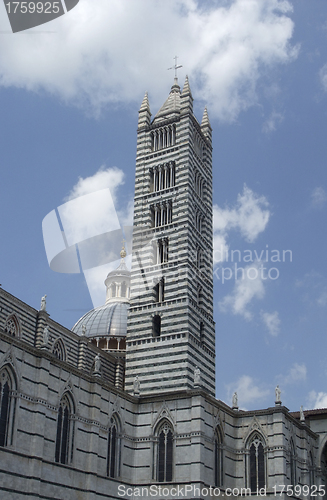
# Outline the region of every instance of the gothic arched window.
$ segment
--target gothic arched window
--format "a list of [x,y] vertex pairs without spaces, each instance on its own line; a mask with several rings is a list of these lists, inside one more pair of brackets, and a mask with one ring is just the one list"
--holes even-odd
[[15,400],[12,395],[12,393],[16,388],[15,378],[11,372],[11,370],[4,366],[0,373],[0,446],[6,446],[11,444],[14,424],[15,404]]
[[249,443],[249,480],[251,492],[256,492],[257,490],[265,487],[265,465],[264,446],[262,437],[256,432]]
[[173,432],[171,427],[166,420],[163,425],[160,426],[158,433],[158,444],[157,467],[157,478],[159,482],[171,482],[173,479]]
[[119,447],[118,430],[118,426],[115,418],[111,417],[110,424],[108,434],[108,438],[107,461],[107,476],[113,478],[119,476]]
[[6,320],[4,331],[8,333],[14,337],[20,337],[20,324],[18,318],[15,314],[10,314]]
[[55,461],[63,464],[67,464],[72,461],[73,453],[74,427],[74,423],[72,419],[73,409],[73,405],[72,398],[66,393],[61,400],[58,411],[57,429],[55,449]]
[[66,361],[66,353],[64,344],[62,340],[60,339],[59,339],[55,341],[55,342],[52,349],[52,353],[54,354],[56,358],[62,361]]
[[294,443],[292,438],[290,442],[290,447],[289,451],[290,455],[290,462],[289,460],[290,466],[290,483],[291,485],[295,485],[297,484],[296,481],[296,457]]
[[214,462],[215,482],[215,486],[219,487],[223,485],[223,464],[222,441],[221,434],[218,428],[217,428],[215,433],[214,446]]

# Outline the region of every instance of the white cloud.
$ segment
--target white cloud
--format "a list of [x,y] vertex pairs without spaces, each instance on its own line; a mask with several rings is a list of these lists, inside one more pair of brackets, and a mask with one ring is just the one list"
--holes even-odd
[[309,394],[309,407],[315,409],[327,408],[327,393],[321,392],[311,391]]
[[234,207],[221,208],[215,204],[213,208],[214,223],[213,221],[214,236],[220,235],[226,238],[228,231],[235,229],[239,231],[246,241],[250,242],[254,242],[258,235],[265,230],[270,217],[269,204],[267,200],[264,196],[259,196],[244,184],[242,195],[238,193],[237,201]]
[[103,165],[94,175],[84,178],[80,177],[77,182],[73,187],[70,192],[65,201],[69,201],[76,198],[107,188],[109,188],[114,201],[116,201],[116,196],[117,188],[124,183],[124,172],[117,167],[105,168]]
[[307,374],[307,369],[305,364],[294,363],[290,368],[287,374],[278,378],[282,379],[281,380],[280,385],[287,385],[295,383],[306,380]]
[[283,114],[273,111],[270,116],[263,125],[262,129],[265,133],[269,133],[275,131],[277,127],[284,119],[284,118]]
[[93,175],[84,179],[80,178],[71,191],[65,201],[67,202],[58,208],[61,220],[64,227],[66,237],[69,245],[74,244],[100,234],[118,229],[120,225],[115,204],[116,198],[116,191],[118,187],[123,184],[124,173],[120,170],[116,168],[112,168],[104,169],[103,167]]
[[327,194],[325,190],[321,187],[317,187],[312,191],[311,196],[311,203],[314,208],[321,209],[324,207],[327,201]]
[[238,398],[238,402],[239,406],[245,409],[243,406],[256,403],[258,400],[262,400],[264,398],[269,394],[269,390],[258,386],[253,378],[247,375],[242,375],[236,382],[232,384],[228,384],[227,388],[230,401],[231,399],[231,395],[235,392],[237,392]]
[[[261,76],[265,76],[278,65],[292,62],[297,55],[298,49],[290,45],[294,24],[289,16],[292,11],[291,3],[285,0],[231,0],[219,6],[214,2],[202,3],[195,0],[168,0],[162,2],[119,0],[83,0],[69,13],[41,27],[13,36],[2,36],[0,50],[0,84],[7,87],[12,86],[38,92],[44,90],[68,102],[96,112],[109,103],[124,103],[139,101],[150,84],[153,91],[151,101],[157,108],[162,102],[162,97],[167,91],[167,82],[173,78],[167,72],[167,68],[173,64],[172,58],[177,50],[183,69],[191,78],[194,97],[210,103],[211,113],[225,120],[234,120],[240,112],[258,101],[257,89]],[[0,30],[10,30],[3,3],[0,7]]]
[[85,178],[80,178],[73,187],[65,201],[58,209],[68,246],[78,244],[80,259],[94,307],[104,304],[105,292],[104,280],[109,271],[118,266],[119,261],[115,261],[119,255],[123,234],[121,229],[125,227],[125,238],[129,239],[131,235],[130,227],[125,226],[132,226],[133,210],[133,197],[122,207],[119,203],[118,190],[124,183],[124,173],[116,167],[106,169],[102,167],[92,176]]
[[276,336],[279,334],[280,328],[280,322],[278,310],[272,313],[265,312],[261,311],[261,317],[265,325],[269,332],[272,336]]
[[234,290],[230,295],[226,295],[218,304],[222,312],[231,312],[235,315],[240,315],[248,320],[252,320],[252,313],[247,309],[253,299],[262,299],[265,293],[264,285],[262,280],[263,278],[259,263],[255,262],[250,265],[245,267],[243,278],[240,275],[235,282]]

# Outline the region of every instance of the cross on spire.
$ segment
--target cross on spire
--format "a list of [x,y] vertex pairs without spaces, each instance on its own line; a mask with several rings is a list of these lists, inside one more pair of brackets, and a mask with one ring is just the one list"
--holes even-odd
[[177,62],[178,56],[176,56],[174,57],[175,63],[176,64],[172,67],[168,68],[168,70],[174,69],[175,71],[175,79],[177,79],[177,70],[180,68],[182,68],[182,65],[177,65]]

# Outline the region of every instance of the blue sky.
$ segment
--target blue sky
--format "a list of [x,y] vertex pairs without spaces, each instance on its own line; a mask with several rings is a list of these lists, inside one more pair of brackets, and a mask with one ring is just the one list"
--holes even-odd
[[[289,409],[327,407],[327,309],[326,218],[327,202],[326,149],[327,91],[327,3],[321,0],[248,0],[222,1],[82,0],[69,14],[40,27],[16,34],[11,33],[4,6],[0,4],[0,159],[2,178],[0,186],[1,228],[1,283],[4,288],[35,308],[39,307],[41,296],[47,294],[47,307],[52,318],[70,328],[92,305],[89,288],[97,301],[107,269],[99,269],[91,276],[57,273],[49,268],[43,242],[42,221],[47,214],[69,200],[109,186],[121,221],[129,222],[134,185],[137,115],[145,90],[148,92],[153,116],[169,94],[173,76],[167,68],[173,65],[174,54],[179,55],[179,79],[181,86],[188,73],[198,120],[207,104],[213,131],[214,204],[216,259],[214,276],[217,359],[217,397],[230,404],[233,391],[238,391],[240,407],[248,409],[269,407],[274,404],[274,387],[280,384],[283,402]],[[245,279],[235,279],[235,262],[231,262],[231,251],[242,260],[236,264],[244,269]],[[268,262],[249,261],[250,251],[263,259],[268,251]],[[229,251],[229,261],[217,262],[224,249]],[[106,208],[99,206],[98,220],[103,219]],[[260,270],[261,264],[267,269],[263,278]]]

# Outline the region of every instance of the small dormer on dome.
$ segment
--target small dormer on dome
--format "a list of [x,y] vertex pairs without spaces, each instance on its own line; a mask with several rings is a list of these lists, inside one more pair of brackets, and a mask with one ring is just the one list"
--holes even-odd
[[121,262],[118,268],[110,272],[107,277],[105,281],[106,289],[106,304],[114,302],[129,302],[130,298],[130,286],[131,274],[125,263],[126,251],[124,245],[120,253],[121,257]]

